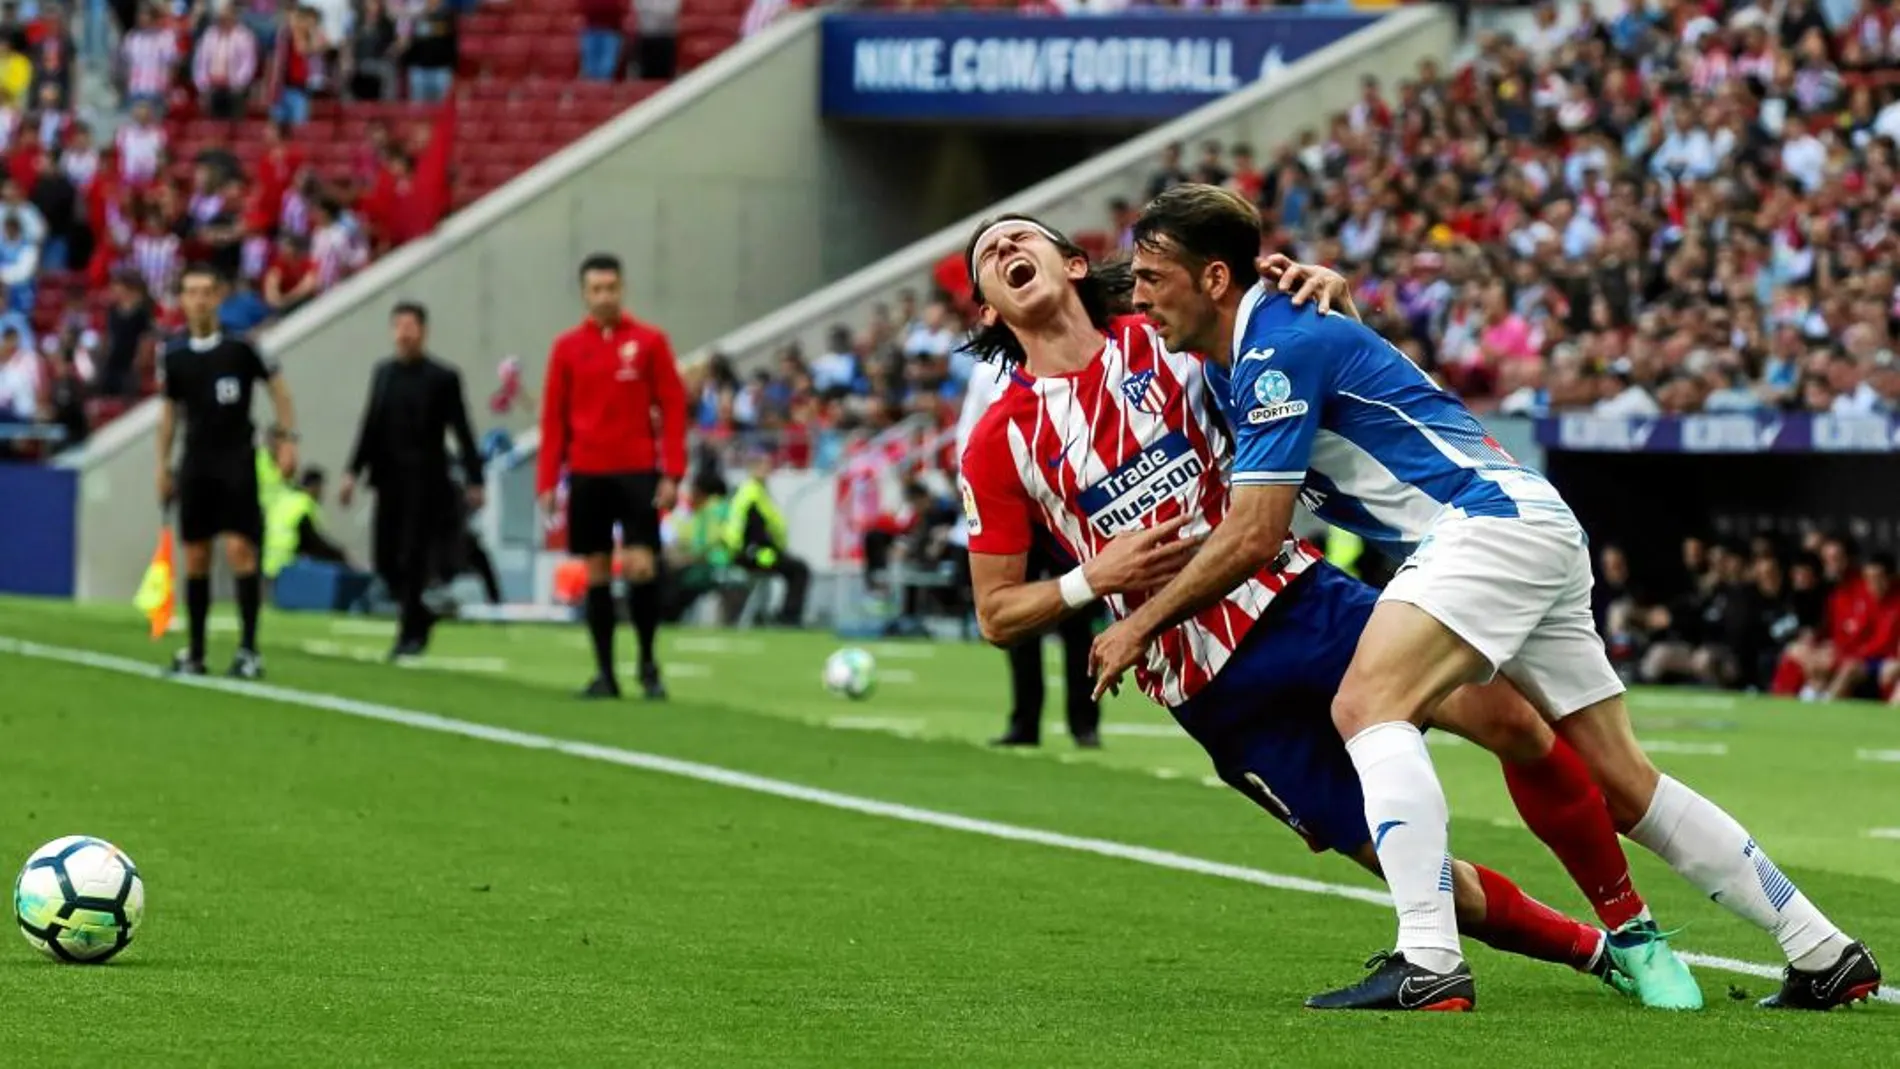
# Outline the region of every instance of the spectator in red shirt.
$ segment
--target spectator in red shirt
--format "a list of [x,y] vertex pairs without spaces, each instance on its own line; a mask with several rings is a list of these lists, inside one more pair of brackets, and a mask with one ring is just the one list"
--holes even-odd
[[298,127],[310,121],[311,95],[327,87],[327,57],[332,47],[313,8],[301,7],[292,11],[288,32],[279,34],[270,64],[270,80],[276,96],[271,110],[274,121]]
[[280,238],[269,266],[265,271],[262,288],[264,300],[276,317],[287,316],[318,292],[319,278],[315,263],[309,255],[309,242],[305,239],[286,234]]
[[1893,587],[1893,560],[1882,553],[1870,556],[1862,566],[1858,581],[1842,584],[1829,599],[1828,623],[1837,668],[1827,691],[1830,698],[1874,697],[1882,680],[1891,683],[1894,672],[1886,667],[1900,649],[1900,591]]
[[1230,176],[1227,185],[1230,190],[1252,203],[1259,203],[1265,184],[1265,177],[1256,164],[1252,146],[1238,143],[1232,150],[1233,162],[1233,172]]
[[587,698],[619,698],[612,644],[616,613],[611,594],[616,526],[630,615],[640,646],[640,684],[649,700],[666,697],[653,647],[660,613],[657,567],[660,515],[673,507],[686,464],[687,400],[667,335],[627,314],[622,305],[622,268],[617,258],[599,253],[584,260],[578,273],[589,316],[556,339],[550,353],[543,404],[537,491],[543,514],[551,514],[562,469],[566,468],[568,551],[583,559],[587,571],[586,618],[596,657],[597,675],[582,693]]

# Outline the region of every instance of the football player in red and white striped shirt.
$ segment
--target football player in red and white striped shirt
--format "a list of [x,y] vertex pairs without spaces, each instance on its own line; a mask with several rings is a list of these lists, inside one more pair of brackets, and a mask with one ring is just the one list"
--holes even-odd
[[[970,348],[1011,365],[1009,384],[972,430],[961,476],[979,624],[987,640],[1006,646],[1035,635],[1098,597],[1123,617],[1184,562],[1229,501],[1222,469],[1231,459],[1232,441],[1206,392],[1197,357],[1167,352],[1145,319],[1110,312],[1130,283],[1125,268],[1091,265],[1083,251],[1044,224],[1018,215],[982,224],[966,250],[982,325]],[[1311,544],[1289,539],[1278,559],[1211,608],[1159,637],[1137,669],[1137,682],[1207,750],[1221,778],[1303,836],[1313,849],[1338,851],[1378,871],[1356,772],[1330,719],[1331,702],[1377,593],[1324,562]],[[1468,934],[1500,949],[1571,966],[1629,991],[1608,934],[1544,907],[1494,871],[1456,861],[1451,868],[1459,922]],[[1515,761],[1545,762],[1557,741],[1532,707],[1506,684],[1456,691],[1432,721]],[[1040,539],[1077,565],[1059,580],[1025,581],[1025,562],[1032,540]],[[1574,800],[1608,830],[1608,812],[1584,775]],[[1618,901],[1638,903],[1625,866]],[[1562,857],[1573,844],[1545,838]],[[1569,811],[1569,823],[1591,823]]]

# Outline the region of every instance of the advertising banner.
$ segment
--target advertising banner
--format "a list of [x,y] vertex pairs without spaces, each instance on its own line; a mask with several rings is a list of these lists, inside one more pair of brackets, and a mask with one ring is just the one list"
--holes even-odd
[[1353,13],[1309,14],[1297,10],[1254,13],[1164,13],[1096,18],[971,14],[836,14],[823,24],[821,107],[828,118],[961,121],[1160,120],[1171,118],[1226,95],[1372,23],[1378,15]]

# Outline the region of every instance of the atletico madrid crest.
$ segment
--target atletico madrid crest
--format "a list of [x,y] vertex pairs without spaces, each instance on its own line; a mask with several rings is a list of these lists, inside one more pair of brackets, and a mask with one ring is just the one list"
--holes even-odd
[[1129,375],[1121,384],[1121,391],[1125,399],[1133,408],[1146,414],[1158,416],[1163,414],[1165,407],[1165,395],[1156,380],[1156,373],[1152,368]]

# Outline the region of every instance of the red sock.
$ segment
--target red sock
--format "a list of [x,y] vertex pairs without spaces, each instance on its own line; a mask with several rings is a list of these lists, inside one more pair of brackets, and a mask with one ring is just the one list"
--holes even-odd
[[1785,654],[1778,661],[1771,683],[1771,693],[1783,696],[1797,696],[1807,681],[1805,672],[1801,665]]
[[1504,773],[1513,801],[1529,829],[1554,853],[1589,900],[1602,924],[1613,930],[1638,916],[1646,905],[1633,888],[1627,861],[1602,795],[1578,754],[1560,737],[1547,755],[1537,761],[1519,764],[1504,763]]
[[1589,970],[1602,946],[1603,936],[1597,929],[1572,919],[1526,895],[1514,882],[1496,871],[1473,864],[1485,894],[1486,912],[1483,921],[1476,925],[1462,924],[1464,933],[1500,951],[1565,965],[1580,971]]

